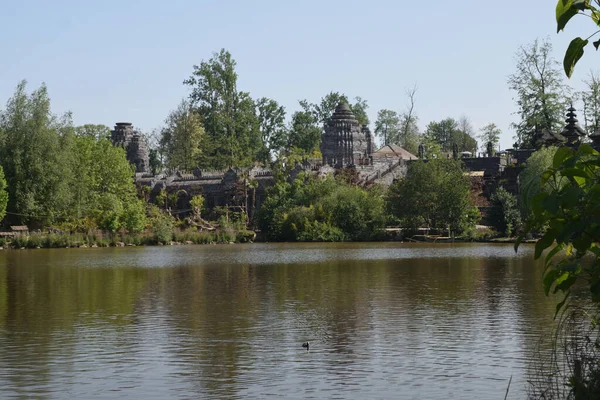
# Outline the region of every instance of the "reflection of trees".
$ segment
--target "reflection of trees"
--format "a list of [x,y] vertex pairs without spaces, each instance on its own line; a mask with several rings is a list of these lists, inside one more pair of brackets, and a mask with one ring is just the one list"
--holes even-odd
[[[11,351],[0,355],[0,370],[21,371],[4,376],[12,380],[12,385],[24,391],[35,390],[34,384],[43,385],[50,382],[57,357],[72,360],[78,343],[77,328],[86,329],[88,324],[102,323],[117,326],[127,324],[132,321],[121,317],[134,315],[135,302],[145,283],[145,271],[120,268],[89,269],[80,267],[60,267],[60,261],[65,251],[49,251],[41,250],[33,252],[10,251],[5,254],[6,264],[0,266],[0,349],[9,348],[1,343],[10,344]],[[72,370],[67,361],[61,368]],[[87,336],[86,340],[94,339]],[[54,264],[54,268],[47,265]]]
[[[455,257],[358,261],[329,261],[311,264],[251,265],[210,265],[211,247],[200,247],[195,250],[204,258],[195,265],[178,266],[177,253],[164,249],[169,264],[162,268],[133,268],[120,264],[110,268],[60,267],[64,251],[6,252],[7,265],[0,264],[0,345],[7,342],[18,349],[20,359],[7,357],[0,352],[0,369],[21,368],[25,359],[34,360],[41,366],[50,366],[59,352],[63,360],[80,355],[82,342],[97,340],[93,336],[80,333],[104,324],[103,332],[116,339],[110,350],[147,355],[148,346],[157,345],[156,353],[174,375],[162,378],[168,386],[169,379],[189,385],[195,393],[209,397],[236,397],[248,387],[272,378],[286,379],[306,354],[299,346],[304,340],[312,340],[311,352],[326,353],[316,370],[322,375],[311,378],[323,380],[348,376],[368,358],[376,368],[409,372],[434,351],[435,346],[460,348],[487,340],[503,340],[498,332],[541,331],[552,317],[553,303],[545,299],[542,290],[531,292],[540,285],[541,269],[524,258]],[[40,368],[11,378],[13,386],[52,379],[52,370]],[[515,345],[517,352],[535,345],[535,337]],[[231,250],[219,247],[219,251],[234,254],[239,248],[231,245]],[[135,261],[136,250],[126,249]],[[113,254],[104,251],[97,253],[110,258]],[[431,251],[424,246],[423,255]]]

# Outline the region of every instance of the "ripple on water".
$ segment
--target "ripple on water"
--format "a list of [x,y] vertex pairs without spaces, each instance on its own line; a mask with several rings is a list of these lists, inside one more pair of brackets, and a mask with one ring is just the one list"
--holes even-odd
[[[293,245],[222,246],[74,251],[0,253],[0,397],[89,398],[303,398],[474,398],[498,398],[504,394],[509,377],[514,375],[511,395],[524,397],[526,365],[537,344],[537,338],[552,320],[553,304],[539,289],[540,267],[529,262],[528,253],[515,255],[511,246],[447,245],[354,244],[350,245]],[[308,339],[312,343],[308,352],[299,345]]]

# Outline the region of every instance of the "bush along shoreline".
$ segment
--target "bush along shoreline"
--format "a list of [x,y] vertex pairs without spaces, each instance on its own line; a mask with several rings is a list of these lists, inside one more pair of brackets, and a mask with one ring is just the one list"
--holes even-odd
[[0,249],[28,249],[51,248],[86,248],[109,247],[144,246],[177,245],[220,244],[243,243],[250,243],[254,242],[256,235],[254,231],[242,229],[227,229],[211,231],[199,231],[191,228],[183,230],[175,229],[169,234],[163,233],[160,237],[151,232],[144,232],[135,234],[125,233],[107,233],[97,232],[85,234],[79,233],[39,233],[23,234],[10,238],[0,238]]

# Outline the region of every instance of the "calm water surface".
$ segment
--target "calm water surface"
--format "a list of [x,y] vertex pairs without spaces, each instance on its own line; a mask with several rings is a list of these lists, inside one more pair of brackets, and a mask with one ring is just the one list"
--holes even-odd
[[[533,262],[531,249],[524,247],[516,256],[511,246],[499,245],[312,244],[300,245],[256,244],[252,245],[14,251],[0,252],[0,398],[85,399],[116,398],[144,399],[253,398],[448,398],[504,399],[510,375],[514,376],[509,398],[525,398],[527,361],[534,355],[541,334],[551,326],[555,299],[546,299],[541,288],[542,266]],[[310,339],[310,352],[300,345]]]

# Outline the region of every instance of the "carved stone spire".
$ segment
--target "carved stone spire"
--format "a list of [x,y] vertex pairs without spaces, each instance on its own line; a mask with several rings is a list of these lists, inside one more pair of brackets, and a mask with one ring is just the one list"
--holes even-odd
[[321,152],[323,156],[323,163],[335,167],[342,168],[353,165],[359,162],[366,154],[370,155],[369,140],[371,140],[352,112],[348,104],[344,102],[340,102],[325,127],[325,131],[322,137],[321,148]]

